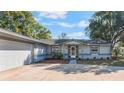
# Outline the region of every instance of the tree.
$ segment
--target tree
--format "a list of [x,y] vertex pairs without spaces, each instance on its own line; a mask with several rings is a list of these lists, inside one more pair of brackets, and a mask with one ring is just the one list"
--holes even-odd
[[[39,39],[44,38],[42,39],[47,39],[51,38],[50,33],[51,32],[40,24],[36,22],[31,12],[23,11],[0,11],[0,27],[6,29],[7,29],[14,32],[24,35],[35,38]],[[39,29],[38,27],[39,25]]]
[[33,33],[34,36],[33,37],[37,39],[42,39],[40,38],[46,39],[50,39],[51,38],[51,34],[50,36],[51,32],[47,29],[42,26],[43,25],[37,24],[34,26],[34,35]]
[[119,47],[124,47],[124,33],[122,33],[120,37],[121,41],[119,43]]
[[120,35],[121,37],[121,35],[124,31],[124,12],[120,11],[116,12],[118,11],[103,11],[99,12],[96,12],[89,21],[90,22],[88,27],[85,29],[87,30],[86,34],[88,34],[91,39],[101,39],[106,41],[111,42],[111,49],[113,49],[114,45],[120,41],[121,41]]
[[60,39],[67,39],[67,34],[66,33],[62,33],[57,37]]

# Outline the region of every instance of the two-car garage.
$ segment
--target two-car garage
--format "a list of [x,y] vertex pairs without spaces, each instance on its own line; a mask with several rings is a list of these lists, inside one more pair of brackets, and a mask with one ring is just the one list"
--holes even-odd
[[[19,35],[8,31],[6,31],[2,29],[0,29],[0,71],[6,70],[12,68],[19,67],[17,66],[22,66],[26,64],[30,64],[36,62],[36,61],[44,59],[43,56],[44,58],[45,57],[44,53],[41,51],[45,51],[45,45],[41,42],[38,40],[26,37],[26,36]],[[42,57],[38,57],[38,56],[42,56]],[[37,49],[38,53],[36,51]]]

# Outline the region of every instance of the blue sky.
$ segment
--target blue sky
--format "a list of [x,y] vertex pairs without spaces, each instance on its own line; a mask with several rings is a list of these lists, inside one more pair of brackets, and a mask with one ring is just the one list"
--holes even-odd
[[66,33],[68,38],[75,39],[89,39],[89,37],[85,35],[85,29],[84,31],[85,27],[90,23],[88,21],[94,13],[95,12],[85,11],[71,11],[67,12],[69,11],[53,12],[49,12],[41,11],[43,12],[37,11],[33,12],[32,11],[33,17],[34,15],[36,21],[37,21],[44,26],[50,30],[52,35],[52,38],[58,38],[58,36],[62,33]]

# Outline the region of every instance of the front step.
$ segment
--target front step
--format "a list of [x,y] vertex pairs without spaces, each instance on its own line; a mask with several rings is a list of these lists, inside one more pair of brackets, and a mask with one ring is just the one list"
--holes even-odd
[[77,64],[77,60],[75,59],[69,59],[69,64]]

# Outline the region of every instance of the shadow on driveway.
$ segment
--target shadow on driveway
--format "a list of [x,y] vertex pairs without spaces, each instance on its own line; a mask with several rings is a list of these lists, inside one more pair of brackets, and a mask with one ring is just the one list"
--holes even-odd
[[34,67],[44,67],[52,65],[50,64],[44,64],[38,63],[34,65],[31,66]]
[[51,70],[59,72],[63,72],[65,74],[70,74],[85,73],[89,72],[93,73],[97,75],[104,74],[108,74],[114,72],[121,71],[119,70],[124,70],[124,67],[119,67],[107,66],[103,66],[89,65],[81,65],[75,64],[77,65],[73,64],[57,64],[59,65],[55,65],[50,67],[45,68],[45,70]]

